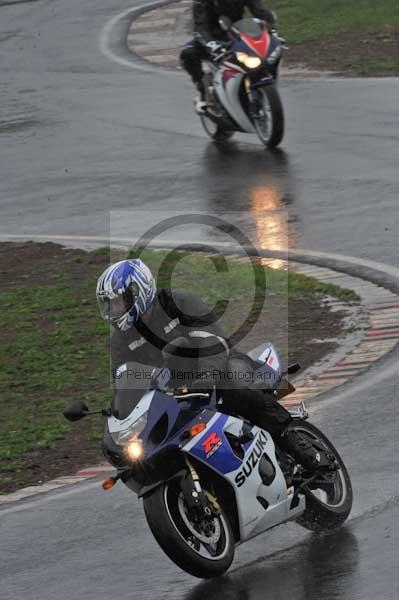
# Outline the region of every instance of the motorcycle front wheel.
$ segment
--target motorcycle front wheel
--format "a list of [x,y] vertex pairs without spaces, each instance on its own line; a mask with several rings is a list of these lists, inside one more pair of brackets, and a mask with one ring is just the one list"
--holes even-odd
[[345,522],[351,511],[353,500],[353,492],[349,475],[341,457],[333,445],[321,431],[309,422],[298,420],[294,420],[290,427],[309,439],[315,448],[328,453],[334,455],[338,467],[336,471],[330,472],[320,472],[315,479],[304,486],[302,490],[306,496],[306,511],[296,520],[299,524],[307,529],[317,532],[337,529]]
[[216,142],[224,142],[230,139],[234,134],[234,132],[224,129],[218,124],[206,115],[200,115],[200,118],[203,128],[209,137],[213,139]]
[[226,572],[234,558],[234,538],[229,521],[223,511],[218,515],[204,516],[203,520],[193,520],[187,507],[180,485],[180,480],[176,478],[164,483],[144,498],[144,511],[149,526],[157,542],[170,559],[182,569],[195,577],[208,579],[219,576]]
[[273,148],[279,145],[283,139],[285,126],[284,111],[278,89],[273,85],[262,87],[257,89],[259,107],[257,115],[253,119],[253,123],[257,134],[262,143],[269,148]]

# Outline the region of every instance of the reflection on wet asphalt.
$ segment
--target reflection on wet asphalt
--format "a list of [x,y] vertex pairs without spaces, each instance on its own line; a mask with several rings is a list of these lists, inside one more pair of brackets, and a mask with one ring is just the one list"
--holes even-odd
[[398,497],[396,500],[388,504],[384,510],[372,510],[367,514],[349,523],[342,529],[330,534],[312,535],[304,542],[287,551],[274,553],[238,569],[217,580],[201,583],[184,596],[175,596],[185,600],[220,600],[306,600],[396,600],[399,596],[398,560],[399,514]]
[[[198,182],[192,182],[201,198],[198,208],[185,198],[176,199],[173,207],[160,203],[156,213],[140,206],[130,209],[113,210],[111,215],[110,232],[112,238],[130,240],[142,247],[141,237],[148,243],[153,240],[170,244],[194,242],[206,243],[212,247],[212,242],[223,243],[238,250],[240,245],[252,244],[257,248],[266,248],[284,251],[288,248],[297,246],[300,235],[301,224],[295,210],[295,177],[290,161],[289,154],[282,150],[267,152],[260,148],[231,143],[221,146],[207,143],[202,151],[197,174]],[[197,214],[204,215],[206,224],[201,226],[195,223]],[[221,227],[214,217],[222,218],[226,223]],[[155,237],[152,231],[154,227],[158,230]],[[180,215],[185,215],[184,226]]]
[[328,599],[353,600],[357,582],[357,573],[359,554],[356,536],[347,528],[327,536],[315,537],[309,542],[286,552],[275,555],[222,578],[201,584],[185,597],[185,600],[215,600],[222,596],[224,600],[265,600],[279,598],[301,600],[315,600]]
[[210,214],[227,214],[240,227],[249,234],[257,247],[281,250],[297,245],[299,221],[287,212],[295,200],[295,180],[288,153],[282,150],[266,153],[263,149],[244,147],[231,143],[220,147],[209,143],[204,151],[203,164],[204,191],[207,197],[207,209]]

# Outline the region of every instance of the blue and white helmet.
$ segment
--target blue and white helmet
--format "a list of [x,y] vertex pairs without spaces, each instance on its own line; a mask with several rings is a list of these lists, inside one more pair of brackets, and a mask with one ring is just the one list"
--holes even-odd
[[122,331],[126,331],[149,309],[153,302],[156,294],[156,282],[149,268],[139,259],[126,259],[118,262],[108,267],[98,279],[96,292],[97,300],[101,316]]

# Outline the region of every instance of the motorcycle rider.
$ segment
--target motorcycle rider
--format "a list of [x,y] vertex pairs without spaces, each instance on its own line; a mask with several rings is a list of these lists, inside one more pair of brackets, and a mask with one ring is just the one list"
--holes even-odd
[[224,16],[229,17],[233,23],[243,18],[245,8],[249,9],[253,17],[264,20],[272,28],[275,23],[275,17],[272,11],[266,8],[262,0],[193,0],[193,17],[195,37],[183,49],[180,55],[180,62],[184,69],[188,72],[199,92],[199,96],[196,100],[196,111],[200,114],[204,112],[206,107],[205,91],[202,79],[203,73],[201,61],[206,58],[210,59],[218,50],[223,52],[224,45],[228,40],[226,34],[219,25],[219,17]]
[[[234,351],[229,345],[218,325],[216,316],[199,298],[186,292],[163,289],[157,290],[155,279],[147,266],[139,259],[126,259],[110,265],[100,276],[97,282],[96,294],[101,317],[112,325],[111,342],[111,362],[114,381],[121,366],[132,362],[158,367],[167,366],[172,369],[176,366],[175,383],[182,384],[178,373],[184,373],[184,384],[193,390],[211,390],[215,384],[222,396],[220,411],[228,414],[239,415],[270,432],[278,446],[286,450],[307,469],[329,467],[328,459],[315,450],[310,442],[295,431],[287,428],[292,419],[290,414],[276,401],[272,393],[250,388],[246,381],[255,368],[247,356]],[[223,374],[228,371],[235,375],[226,390],[223,384]]]

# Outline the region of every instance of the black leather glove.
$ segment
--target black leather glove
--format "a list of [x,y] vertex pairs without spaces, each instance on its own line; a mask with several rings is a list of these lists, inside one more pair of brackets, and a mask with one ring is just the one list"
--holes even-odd
[[226,53],[230,44],[227,42],[215,41],[213,40],[206,43],[206,48],[209,53],[214,61],[220,60]]

